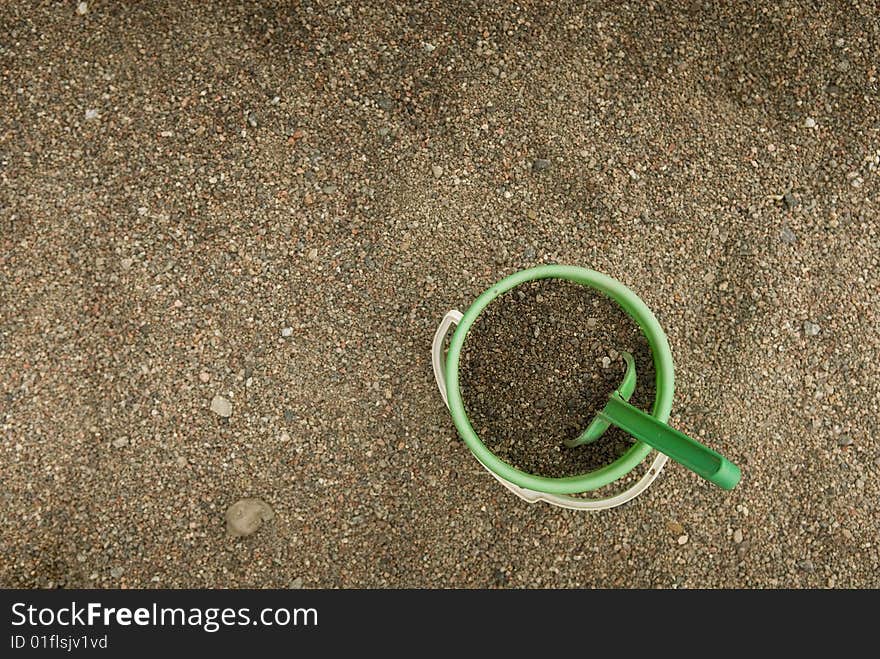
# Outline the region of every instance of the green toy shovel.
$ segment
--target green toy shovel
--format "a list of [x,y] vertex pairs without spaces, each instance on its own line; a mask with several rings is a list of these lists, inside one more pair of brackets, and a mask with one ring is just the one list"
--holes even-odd
[[721,455],[632,405],[627,402],[635,389],[636,377],[635,364],[632,355],[622,350],[621,354],[628,367],[622,383],[611,396],[608,402],[579,437],[565,442],[567,446],[572,447],[595,441],[612,425],[618,427],[696,473],[705,479],[727,490],[734,489],[741,477],[740,469]]

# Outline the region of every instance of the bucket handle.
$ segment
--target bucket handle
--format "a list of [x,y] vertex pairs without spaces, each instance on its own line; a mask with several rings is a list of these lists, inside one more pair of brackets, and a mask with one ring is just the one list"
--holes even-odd
[[435,333],[432,346],[432,363],[435,379],[437,385],[444,403],[448,407],[448,400],[445,379],[445,365],[444,342],[450,328],[454,325],[458,325],[464,315],[459,310],[450,310],[445,315],[441,321]]
[[[500,477],[478,460],[483,467],[499,482],[510,491],[528,503],[544,502],[557,507],[578,510],[604,510],[613,508],[631,500],[648,488],[659,475],[668,460],[666,455],[658,452],[650,468],[640,479],[626,490],[611,497],[596,499],[586,499],[577,497],[539,492],[518,486]],[[445,378],[446,370],[444,342],[450,328],[461,321],[463,314],[457,310],[450,310],[443,317],[434,335],[432,346],[432,365],[437,386],[444,403],[449,408]]]

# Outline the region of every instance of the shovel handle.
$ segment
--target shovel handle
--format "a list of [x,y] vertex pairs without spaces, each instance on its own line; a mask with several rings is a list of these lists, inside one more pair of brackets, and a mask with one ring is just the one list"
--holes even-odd
[[734,489],[741,477],[740,469],[718,453],[630,404],[615,393],[598,416],[618,427],[673,459],[705,479],[727,490]]

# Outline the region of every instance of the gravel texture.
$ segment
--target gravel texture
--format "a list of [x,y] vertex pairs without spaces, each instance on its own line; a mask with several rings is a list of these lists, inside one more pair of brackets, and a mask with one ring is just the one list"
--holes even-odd
[[[875,2],[527,2],[520,3],[144,2],[45,2],[0,2],[0,476],[4,530],[0,538],[0,585],[33,587],[471,586],[476,587],[880,587],[880,358],[880,102],[880,12]],[[671,422],[741,464],[745,479],[729,494],[672,464],[645,494],[620,510],[592,515],[521,503],[488,476],[460,442],[435,387],[428,354],[433,331],[448,308],[465,309],[480,291],[512,271],[550,261],[593,267],[626,283],[649,304],[667,331],[676,361],[677,387]],[[227,537],[224,515],[230,504],[260,498],[275,514],[248,537]],[[210,411],[216,395],[230,403],[229,418]]]
[[459,367],[460,386],[468,417],[481,439],[492,452],[514,466],[530,473],[553,477],[578,475],[611,463],[633,445],[630,435],[612,426],[597,441],[572,448],[566,447],[563,441],[577,438],[607,403],[610,395],[622,384],[627,367],[619,351],[627,351],[634,356],[637,380],[630,403],[650,412],[654,399],[654,371],[649,344],[636,323],[614,302],[594,290],[560,280],[541,280],[520,286],[493,301],[478,318],[465,340]]

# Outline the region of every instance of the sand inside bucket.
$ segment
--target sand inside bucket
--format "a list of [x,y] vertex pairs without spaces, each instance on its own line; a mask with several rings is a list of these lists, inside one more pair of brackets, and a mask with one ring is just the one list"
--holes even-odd
[[573,448],[566,447],[563,440],[579,436],[621,382],[626,368],[620,352],[626,350],[634,356],[638,382],[630,403],[650,412],[655,393],[654,370],[650,348],[638,325],[614,301],[595,290],[562,280],[546,279],[523,284],[494,300],[479,316],[464,341],[459,368],[460,387],[467,415],[483,443],[498,457],[523,471],[552,478],[583,474],[613,462],[633,444],[633,438],[613,426],[596,442]]

